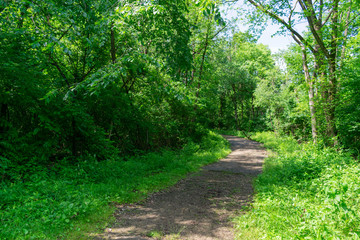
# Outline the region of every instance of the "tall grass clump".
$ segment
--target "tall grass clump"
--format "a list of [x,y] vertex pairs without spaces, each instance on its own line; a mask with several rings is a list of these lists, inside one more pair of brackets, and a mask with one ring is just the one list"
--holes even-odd
[[359,239],[360,235],[360,166],[352,157],[349,152],[316,146],[312,144],[299,144],[290,137],[278,137],[273,133],[257,133],[252,137],[274,151],[266,160],[264,166],[264,171],[257,179],[255,183],[256,194],[250,212],[235,219],[238,239]]
[[140,156],[99,161],[91,157],[80,159],[77,164],[71,164],[65,159],[60,163],[42,168],[38,166],[35,172],[24,180],[13,182],[1,182],[0,195],[0,239],[90,239],[86,232],[92,232],[105,228],[113,212],[113,203],[119,204],[136,202],[144,199],[151,193],[167,187],[173,184],[190,172],[198,170],[202,166],[214,162],[230,153],[228,142],[218,135],[210,132],[198,144],[190,142],[178,151],[165,150]]

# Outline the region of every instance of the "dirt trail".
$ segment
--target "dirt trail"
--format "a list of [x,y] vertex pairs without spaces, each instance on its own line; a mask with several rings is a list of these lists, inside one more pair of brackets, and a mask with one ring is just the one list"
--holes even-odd
[[114,227],[108,229],[95,239],[127,239],[131,240],[152,239],[187,239],[191,240],[216,239],[234,239],[231,217],[241,214],[243,207],[250,201],[253,191],[252,184],[253,178],[261,172],[263,160],[267,153],[260,143],[232,136],[224,136],[231,144],[232,152],[224,159],[216,163],[203,167],[200,172],[192,174],[172,187],[152,195],[144,203],[124,206],[119,206],[115,214],[117,221]]

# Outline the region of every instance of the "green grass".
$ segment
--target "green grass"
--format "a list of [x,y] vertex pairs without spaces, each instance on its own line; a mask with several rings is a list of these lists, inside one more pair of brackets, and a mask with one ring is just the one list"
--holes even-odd
[[324,148],[310,144],[299,144],[290,137],[278,137],[271,133],[256,133],[252,138],[263,143],[266,147],[275,151],[265,160],[264,171],[257,179],[255,183],[256,195],[251,209],[247,214],[240,216],[234,220],[237,228],[237,239],[359,239],[360,233],[360,166],[351,156],[349,152],[336,150],[331,148]]
[[91,158],[80,161],[75,166],[65,162],[48,168],[40,168],[24,182],[20,181],[13,183],[1,183],[0,196],[0,239],[88,239],[91,233],[104,229],[112,220],[111,216],[114,210],[113,203],[129,203],[144,200],[148,194],[170,186],[174,184],[188,173],[196,171],[202,166],[214,162],[228,154],[230,150],[227,142],[217,134],[211,132],[202,140],[201,144],[189,143],[181,151],[164,151],[160,153],[150,153],[143,156],[126,159],[111,159],[99,162]]
[[[224,135],[230,135],[237,136],[243,138],[247,137],[243,134],[243,132],[242,131],[234,130],[215,130],[216,133]],[[252,133],[247,133],[251,136]]]

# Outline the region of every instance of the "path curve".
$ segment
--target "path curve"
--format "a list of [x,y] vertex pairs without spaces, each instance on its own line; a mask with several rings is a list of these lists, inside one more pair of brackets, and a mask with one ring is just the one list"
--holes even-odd
[[242,213],[244,206],[250,201],[253,192],[252,183],[254,177],[261,173],[263,161],[267,153],[260,143],[232,136],[222,135],[230,142],[232,151],[227,157],[216,163],[205,166],[200,172],[192,174],[172,187],[154,194],[143,203],[123,206],[119,206],[115,213],[116,223],[113,227],[108,229],[95,239],[126,239],[130,240],[165,239],[210,240],[216,239],[229,240],[234,238],[231,218]]

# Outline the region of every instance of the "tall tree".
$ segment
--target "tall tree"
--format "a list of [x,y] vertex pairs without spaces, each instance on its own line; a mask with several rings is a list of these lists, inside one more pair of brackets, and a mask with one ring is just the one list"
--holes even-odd
[[[284,1],[262,0],[247,0],[247,2],[254,6],[258,11],[266,15],[276,22],[282,25],[284,29],[288,30],[296,41],[303,49],[303,64],[305,77],[309,86],[309,107],[312,114],[312,125],[313,137],[315,141],[317,135],[316,122],[314,111],[315,106],[314,97],[314,79],[321,80],[321,92],[325,104],[323,105],[326,122],[326,135],[333,144],[337,144],[337,135],[335,121],[335,112],[337,101],[337,88],[338,82],[337,75],[342,57],[341,50],[345,47],[349,34],[349,30],[353,21],[357,16],[356,7],[358,6],[351,1],[330,0],[324,1],[300,0],[296,1],[282,0]],[[306,54],[307,49],[314,55],[315,62],[313,78],[310,77],[308,69],[308,61]],[[310,34],[310,38],[296,30],[296,25],[303,20],[306,21]]]

